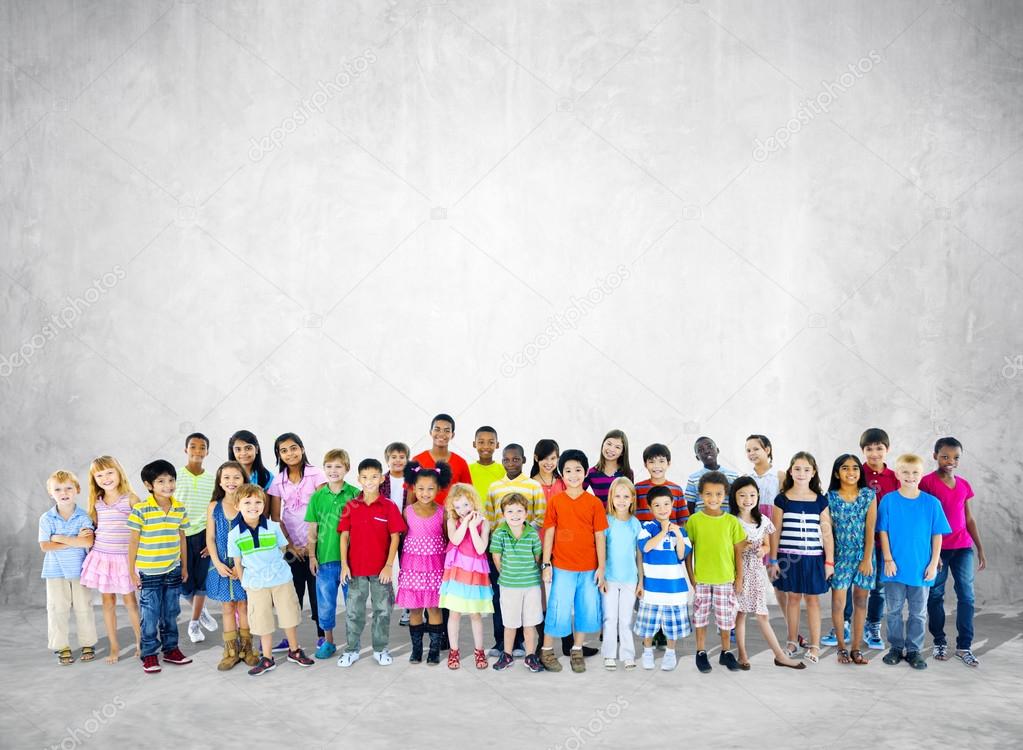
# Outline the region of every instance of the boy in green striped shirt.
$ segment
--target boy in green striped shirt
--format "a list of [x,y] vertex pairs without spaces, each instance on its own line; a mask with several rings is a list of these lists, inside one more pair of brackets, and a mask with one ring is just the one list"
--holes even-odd
[[188,636],[192,643],[203,641],[205,637],[202,628],[212,632],[218,629],[217,623],[205,607],[206,597],[205,587],[210,561],[206,543],[207,514],[214,490],[215,480],[213,473],[205,470],[203,464],[209,452],[209,438],[202,433],[196,432],[187,435],[185,443],[186,465],[178,469],[175,497],[184,504],[190,522],[184,537],[187,550],[187,577],[182,584],[182,595],[193,604],[188,629]]
[[543,668],[536,654],[537,642],[536,626],[543,621],[542,600],[540,581],[539,560],[542,553],[542,543],[536,529],[526,522],[529,508],[527,500],[520,493],[511,493],[502,498],[501,505],[504,521],[492,535],[489,550],[499,574],[498,583],[501,588],[500,608],[504,627],[504,650],[494,666],[494,670],[503,670],[513,663],[512,651],[517,628],[523,628],[526,648],[525,665],[533,672],[542,672]]

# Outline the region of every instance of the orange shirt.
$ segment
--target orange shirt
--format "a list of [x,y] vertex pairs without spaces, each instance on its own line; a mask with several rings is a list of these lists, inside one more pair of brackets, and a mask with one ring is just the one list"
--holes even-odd
[[596,570],[598,562],[596,548],[595,532],[606,530],[608,525],[605,511],[601,502],[594,494],[584,491],[582,495],[574,499],[565,492],[556,493],[550,500],[544,521],[544,529],[553,527],[555,531],[551,561],[554,567],[577,572]]

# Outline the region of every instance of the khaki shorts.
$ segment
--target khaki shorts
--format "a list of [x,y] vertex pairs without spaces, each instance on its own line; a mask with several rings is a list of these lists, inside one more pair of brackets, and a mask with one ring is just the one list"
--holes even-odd
[[514,628],[535,626],[543,622],[542,596],[540,585],[526,588],[500,587],[500,606],[504,628]]
[[248,618],[250,632],[254,635],[268,635],[274,633],[274,610],[276,609],[278,626],[282,629],[297,627],[301,616],[298,599],[293,582],[290,581],[270,588],[246,589]]

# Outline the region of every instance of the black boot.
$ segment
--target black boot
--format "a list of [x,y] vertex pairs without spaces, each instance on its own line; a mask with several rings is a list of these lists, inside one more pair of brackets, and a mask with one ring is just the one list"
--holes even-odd
[[427,658],[427,665],[436,665],[440,663],[440,656],[443,625],[437,625],[432,624],[425,626],[429,636],[429,648]]
[[440,648],[442,651],[446,651],[450,650],[450,646],[447,629],[449,617],[449,609],[442,609],[442,627]]
[[411,650],[409,662],[415,664],[421,663],[423,658],[423,639],[426,629],[426,625],[422,623],[418,625],[409,624],[409,629],[411,644]]

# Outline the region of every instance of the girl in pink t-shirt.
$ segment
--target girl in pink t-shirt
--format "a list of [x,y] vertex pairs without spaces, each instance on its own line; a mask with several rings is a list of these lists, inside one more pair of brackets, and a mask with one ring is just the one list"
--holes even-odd
[[130,533],[126,523],[133,505],[139,502],[120,463],[111,456],[99,456],[90,464],[90,486],[88,514],[96,525],[95,540],[83,564],[80,581],[82,586],[101,592],[104,619],[110,646],[107,663],[116,663],[119,656],[116,609],[117,597],[121,597],[132,624],[138,655],[140,635],[140,617],[135,586],[131,578],[128,557]]
[[[283,532],[288,541],[287,557],[301,610],[308,590],[312,620],[317,623],[318,642],[317,647],[322,644],[324,633],[318,622],[318,608],[316,596],[316,576],[312,573],[307,558],[307,536],[308,526],[305,520],[306,511],[310,498],[315,490],[327,483],[326,477],[320,468],[310,464],[306,456],[304,445],[296,433],[284,433],[275,440],[274,453],[277,460],[279,473],[271,482],[269,490],[271,519],[280,523]],[[275,647],[273,651],[284,650],[287,646],[285,639]]]

